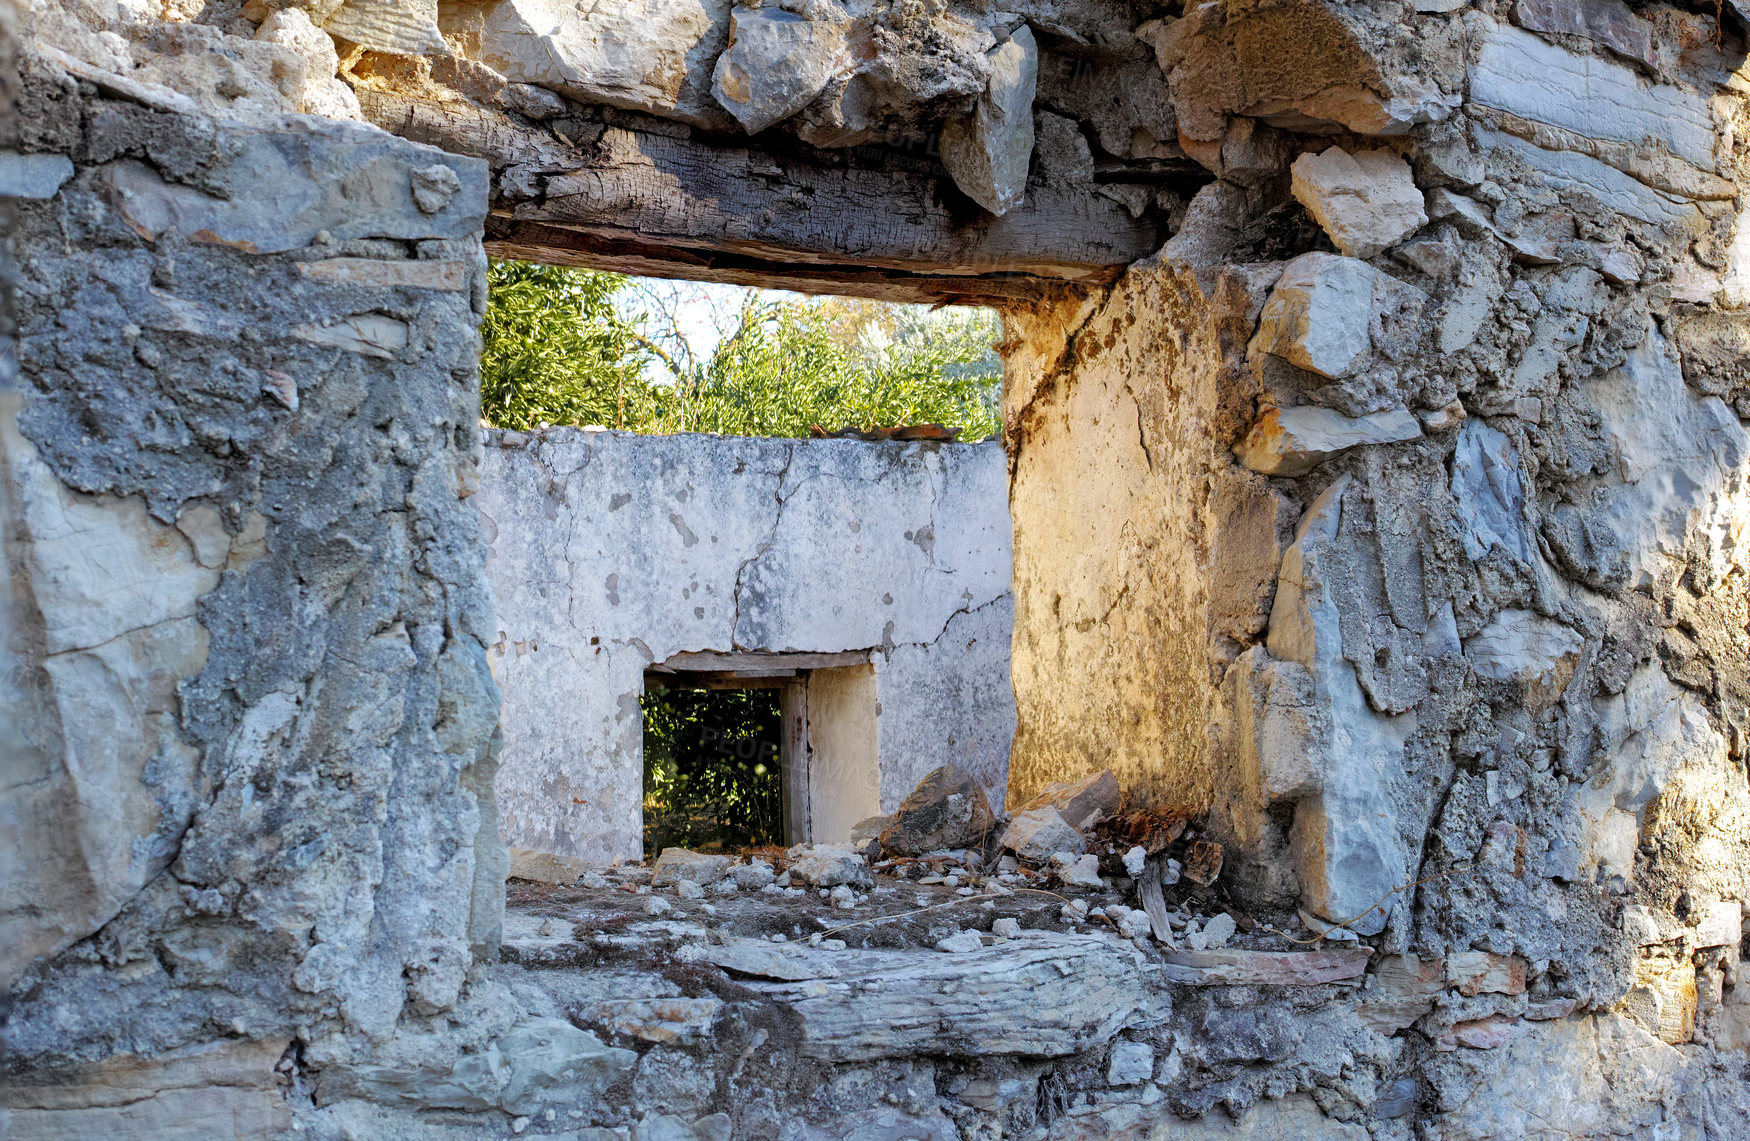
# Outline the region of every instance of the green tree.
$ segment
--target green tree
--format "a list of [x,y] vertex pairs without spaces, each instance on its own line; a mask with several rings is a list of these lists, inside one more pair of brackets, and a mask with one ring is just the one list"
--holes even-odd
[[979,439],[1000,430],[1000,362],[991,346],[1000,333],[996,316],[988,310],[926,308],[847,299],[788,299],[749,291],[733,311],[715,314],[709,355],[702,355],[682,327],[683,295],[638,285],[619,275],[497,261],[490,269],[482,406],[489,423],[522,429],[540,424],[596,424],[646,432],[690,431],[800,437],[823,430],[935,423],[962,429],[962,439]]
[[653,687],[641,698],[644,720],[644,826],[646,855],[655,856],[667,847],[732,850],[783,842],[779,735],[782,728],[777,689],[699,690],[676,687]]
[[651,397],[642,373],[649,355],[636,324],[622,317],[613,299],[630,280],[622,275],[511,261],[493,261],[488,270],[489,304],[482,324],[483,350],[481,362],[482,408],[484,417],[495,426],[524,430],[541,424],[597,424],[613,427],[634,427],[652,418]]

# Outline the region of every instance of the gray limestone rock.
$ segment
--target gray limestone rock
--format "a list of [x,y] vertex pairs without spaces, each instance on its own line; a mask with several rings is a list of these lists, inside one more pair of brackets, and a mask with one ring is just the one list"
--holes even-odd
[[1023,199],[1034,140],[1033,102],[1037,83],[1038,50],[1031,32],[1024,24],[989,53],[991,74],[988,88],[969,117],[949,119],[942,128],[941,149],[943,163],[959,188],[988,211],[999,216],[1018,206]]
[[1080,833],[1067,822],[1054,807],[1042,807],[1017,814],[1011,819],[1000,841],[1002,847],[1029,861],[1041,862],[1047,860],[1056,852],[1068,850],[1079,852],[1085,843]]
[[694,852],[683,848],[669,847],[660,853],[653,869],[652,886],[667,886],[687,880],[703,887],[715,883],[728,873],[734,861],[731,857],[715,854]]
[[717,58],[711,91],[719,103],[734,116],[748,134],[755,134],[797,113],[813,101],[835,77],[849,70],[852,64],[846,38],[846,21],[812,20],[778,8],[752,9],[739,7],[731,11],[730,46]]
[[1267,408],[1234,451],[1240,462],[1253,471],[1272,476],[1299,476],[1353,447],[1404,442],[1421,437],[1421,425],[1415,416],[1400,408],[1352,419],[1325,408],[1307,406],[1282,409]]
[[790,861],[788,871],[793,880],[817,887],[833,887],[839,885],[848,885],[865,890],[872,885],[872,878],[867,861],[862,855],[847,847],[817,844],[813,845],[800,845],[789,850],[786,854]]
[[1376,351],[1398,358],[1415,342],[1415,331],[1427,296],[1357,259],[1316,252],[1300,255],[1286,266],[1265,304],[1250,349],[1278,356],[1297,366],[1335,380],[1356,376],[1373,363]]
[[512,82],[544,87],[584,103],[598,103],[707,124],[722,114],[710,97],[710,65],[728,39],[730,0],[682,0],[678,3],[644,0],[623,4],[582,7],[545,0],[498,0],[482,7],[469,31],[478,36],[479,60]]
[[1117,812],[1120,802],[1120,788],[1116,776],[1109,770],[1102,770],[1078,781],[1052,783],[1038,796],[1020,807],[1017,812],[1025,812],[1046,807],[1055,808],[1070,826],[1079,831],[1086,831],[1102,820]]
[[996,823],[983,789],[978,783],[956,766],[948,765],[937,769],[928,774],[897,809],[891,822],[879,835],[883,851],[904,855],[918,855],[931,851],[981,845]]
[[48,199],[74,174],[73,162],[64,155],[42,154],[22,154],[4,150],[0,155],[0,197]]

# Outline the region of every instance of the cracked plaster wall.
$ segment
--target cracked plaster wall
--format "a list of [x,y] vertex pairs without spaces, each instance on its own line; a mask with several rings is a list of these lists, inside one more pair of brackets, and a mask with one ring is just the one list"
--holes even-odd
[[[926,772],[952,760],[1000,796],[1015,717],[1009,681],[1010,543],[1000,446],[640,435],[552,428],[536,434],[490,432],[478,503],[491,536],[488,569],[499,602],[491,659],[503,693],[504,754],[498,785],[503,830],[511,846],[604,862],[641,855],[642,721],[638,703],[646,667],[687,651],[870,652],[874,678],[871,771],[822,753],[821,796],[812,809],[818,840],[844,840],[856,819],[894,808]],[[856,804],[828,804],[828,787]],[[837,739],[817,725],[821,742]]]

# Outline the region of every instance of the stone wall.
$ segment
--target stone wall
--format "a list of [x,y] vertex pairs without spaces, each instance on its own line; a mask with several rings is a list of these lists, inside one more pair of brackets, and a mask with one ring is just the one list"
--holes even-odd
[[1009,685],[1010,568],[1003,454],[997,444],[953,445],[736,438],[692,435],[650,436],[554,428],[538,434],[490,432],[477,503],[489,526],[488,572],[498,599],[491,660],[503,693],[504,754],[498,784],[503,831],[511,846],[605,862],[642,856],[642,718],[638,704],[647,668],[688,652],[867,653],[875,675],[864,732],[836,736],[828,706],[841,704],[843,684],[809,691],[816,840],[845,840],[855,820],[893,809],[927,771],[954,762],[999,796],[1005,784],[1015,708]]
[[215,1037],[255,1045],[272,1065],[294,1040],[341,1054],[454,1002],[472,962],[497,945],[504,861],[492,795],[497,697],[485,656],[491,619],[478,518],[463,499],[476,474],[478,317],[484,297],[485,166],[358,125],[297,117],[222,123],[101,94],[36,62],[25,82],[18,151],[0,157],[16,206],[18,388],[0,396],[7,567],[6,712],[23,745],[7,754],[1,970],[8,990],[7,1065],[19,1072],[78,1062],[150,1069],[145,1058],[209,1054]]
[[[8,729],[23,736],[24,779],[7,785],[8,1106],[34,1129],[74,1111],[85,1134],[205,1111],[353,1135],[462,1135],[549,1110],[614,1137],[926,1132],[947,1136],[1720,1136],[1742,1131],[1750,999],[1739,965],[1746,902],[1746,435],[1745,38],[1738,4],[1455,0],[785,7],[261,2],[37,7],[23,13],[22,105],[0,142],[0,185],[18,194],[19,390],[5,409]],[[1257,921],[1244,948],[1276,966],[1178,960],[1080,929],[1102,985],[1064,990],[1028,941],[971,962],[876,942],[806,978],[719,971],[722,927],[526,903],[501,964],[484,963],[499,897],[490,777],[497,745],[476,489],[473,358],[482,236],[494,250],[611,268],[1005,307],[1015,587],[1015,792],[1113,766],[1138,802],[1187,802],[1227,858],[1197,905]],[[884,1014],[941,1008],[972,985],[1004,1019],[985,1036],[888,1034]],[[1281,957],[1337,919],[1339,942],[1340,977]],[[642,1022],[596,1018],[604,1001],[680,1003]],[[801,922],[751,917],[748,939],[801,935]],[[635,1023],[675,1053],[595,1037]]]

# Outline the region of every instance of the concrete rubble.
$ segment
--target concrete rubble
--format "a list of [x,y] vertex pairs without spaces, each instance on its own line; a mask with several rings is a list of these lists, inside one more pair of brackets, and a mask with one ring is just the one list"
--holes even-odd
[[[1750,546],[1747,16],[1744,3],[1490,0],[965,4],[319,0],[106,5],[43,0],[0,8],[0,210],[6,229],[0,363],[0,751],[14,767],[0,795],[1,1130],[22,1137],[893,1141],[1741,1137],[1749,1108],[1750,992],[1741,961],[1750,883]],[[1000,441],[637,439],[576,425],[507,433],[478,423],[486,255],[1003,311],[1003,432]],[[641,858],[637,695],[645,675],[743,654],[805,655],[810,708],[837,724],[790,848]],[[899,811],[925,774],[951,764],[971,783]]]

